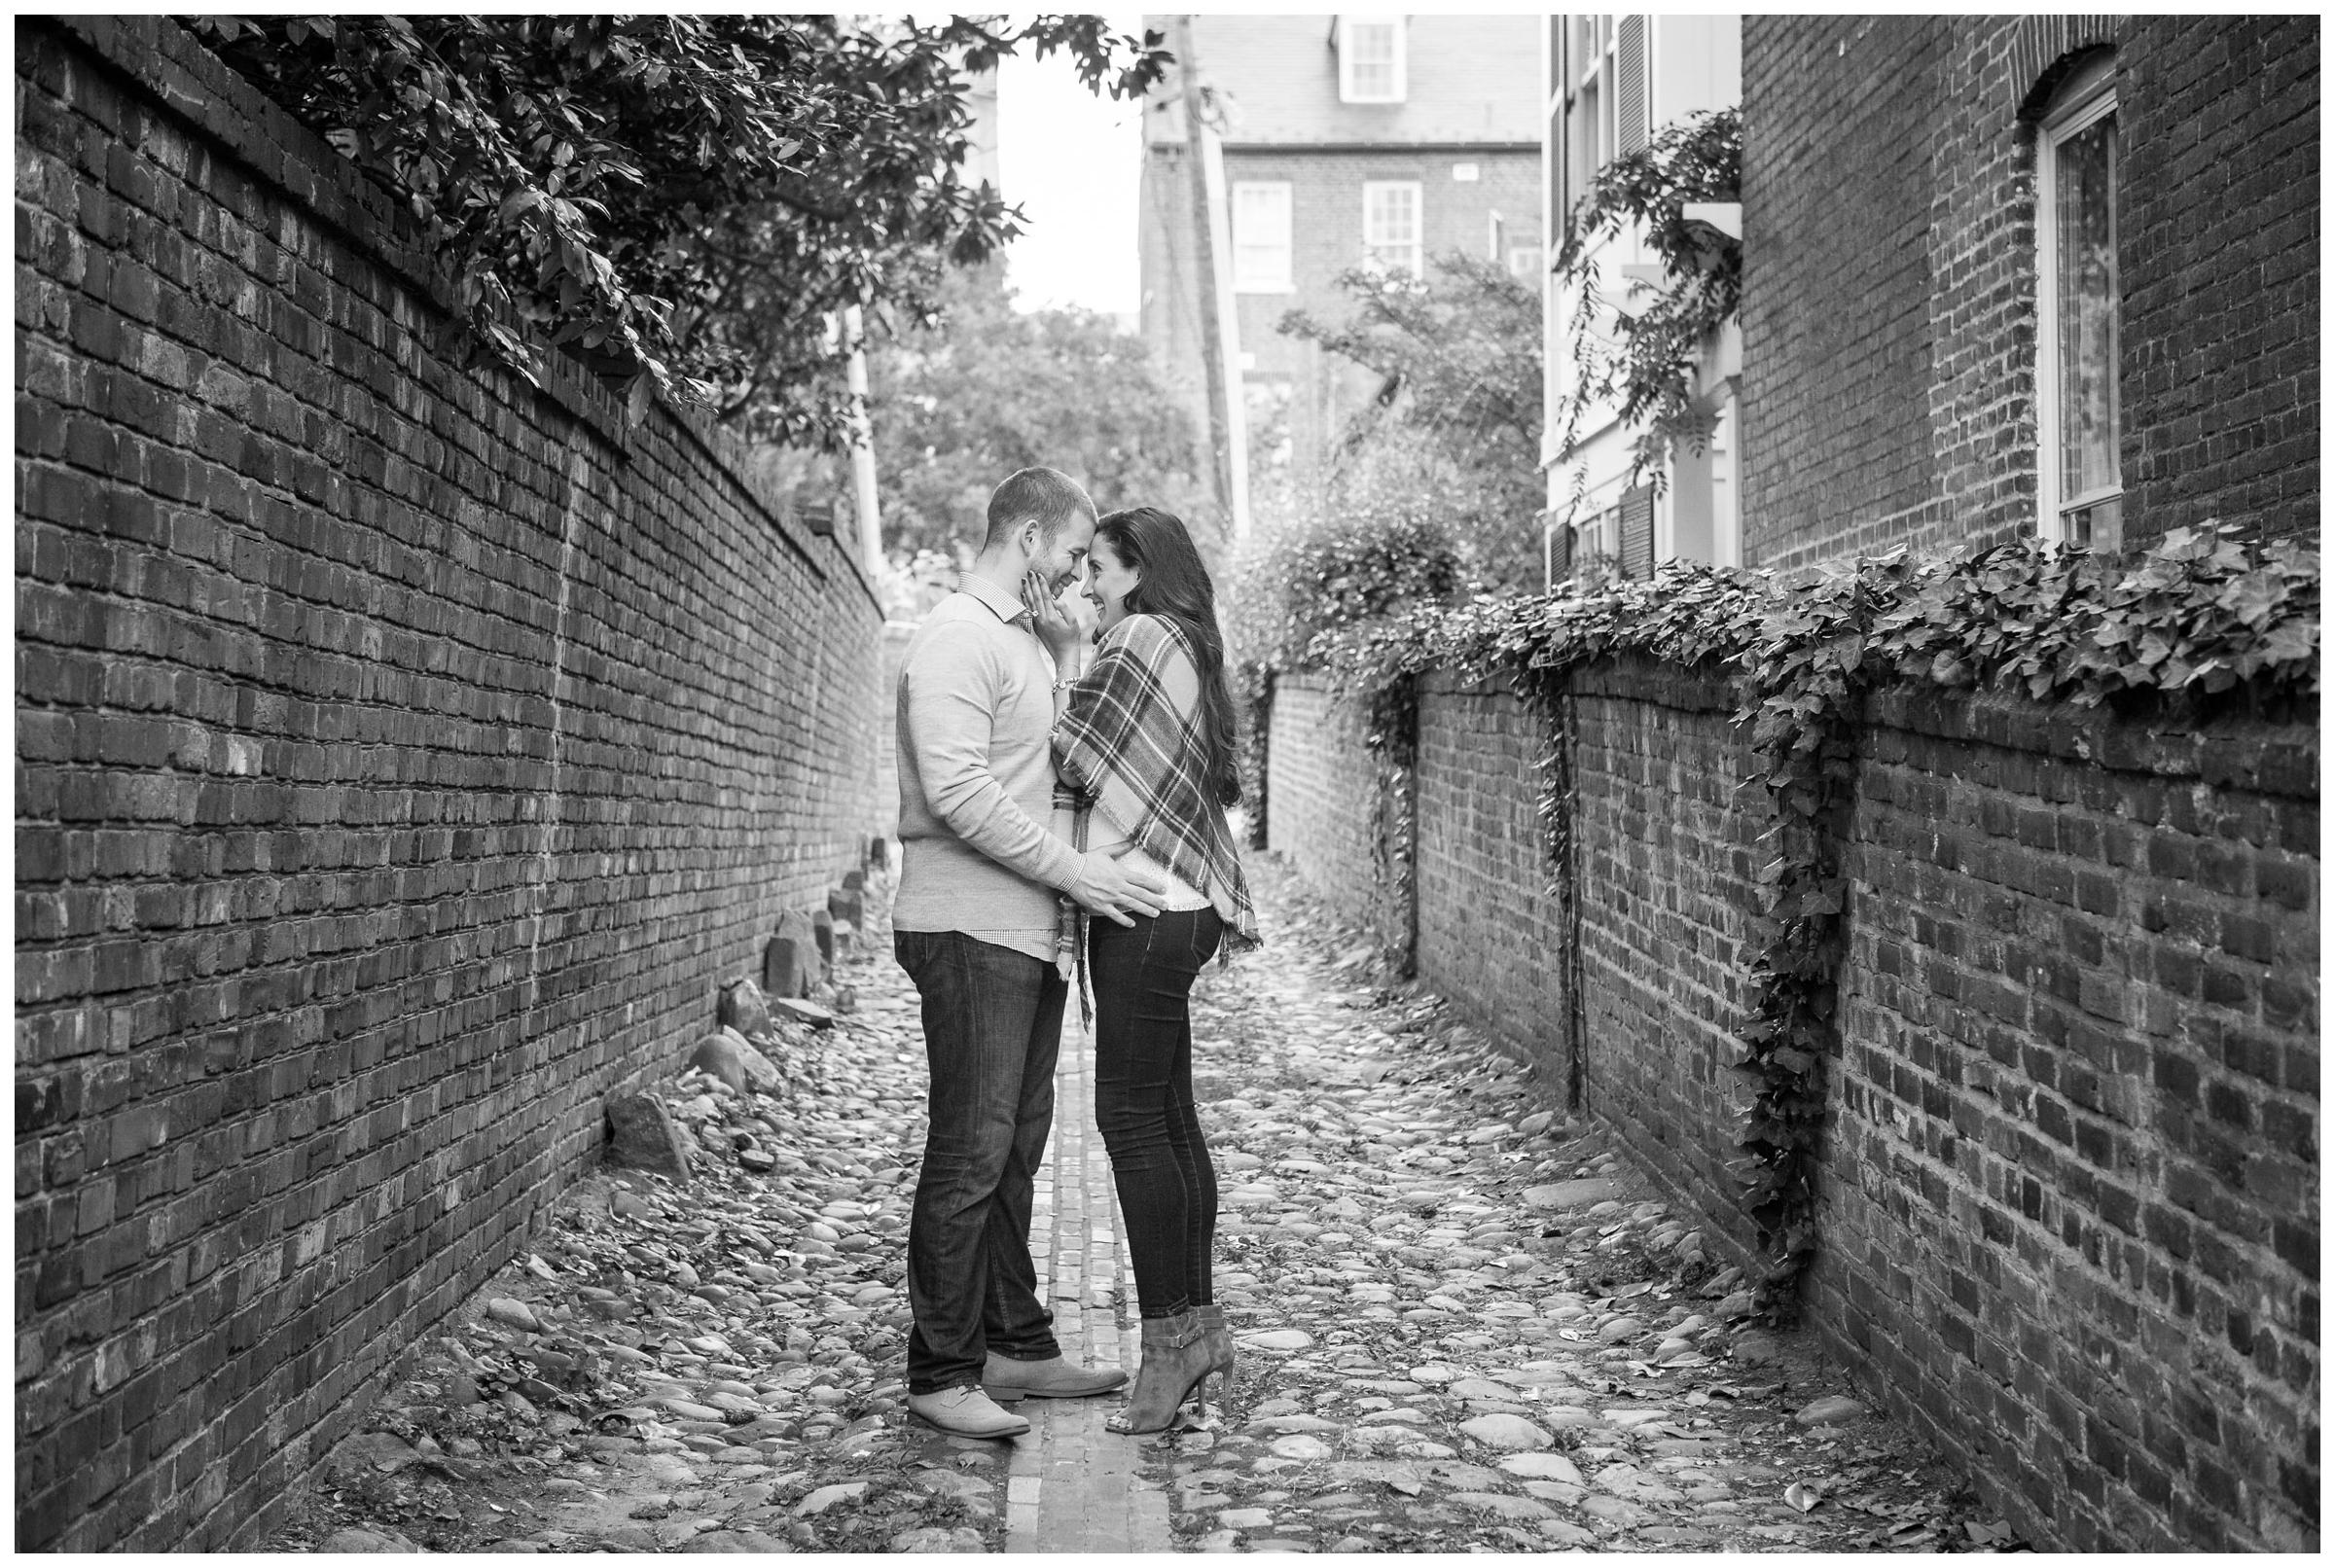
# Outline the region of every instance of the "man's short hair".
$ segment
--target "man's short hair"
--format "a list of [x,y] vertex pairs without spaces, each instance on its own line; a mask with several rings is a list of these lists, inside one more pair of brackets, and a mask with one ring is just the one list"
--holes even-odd
[[1012,474],[995,488],[988,506],[985,550],[1003,546],[1023,520],[1034,517],[1038,520],[1042,539],[1050,545],[1074,518],[1083,517],[1092,522],[1097,511],[1085,489],[1067,475],[1047,467],[1028,467]]

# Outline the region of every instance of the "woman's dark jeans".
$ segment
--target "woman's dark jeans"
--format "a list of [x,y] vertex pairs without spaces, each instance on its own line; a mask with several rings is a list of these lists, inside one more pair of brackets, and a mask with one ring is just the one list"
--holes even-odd
[[1067,986],[1052,963],[958,933],[908,931],[895,933],[896,958],[917,985],[930,1075],[928,1131],[908,1237],[907,1279],[914,1325],[907,1349],[908,1388],[916,1395],[978,1382],[988,1351],[1016,1360],[1047,1360],[1060,1354],[1049,1312],[1039,1299],[1028,1242],[1035,1177],[1052,1125],[1055,1074]]
[[1213,1301],[1210,1257],[1217,1214],[1216,1175],[1193,1106],[1189,992],[1202,968],[1217,950],[1223,923],[1212,908],[1136,918],[1132,928],[1099,919],[1090,922],[1089,963],[1096,1009],[1096,1104],[1097,1121],[1112,1165],[1143,1318],[1172,1316]]

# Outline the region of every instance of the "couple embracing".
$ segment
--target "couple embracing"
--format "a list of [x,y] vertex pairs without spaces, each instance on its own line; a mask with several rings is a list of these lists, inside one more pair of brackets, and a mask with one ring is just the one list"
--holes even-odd
[[[903,870],[894,904],[895,954],[918,989],[930,1074],[929,1128],[909,1235],[909,1408],[923,1421],[960,1436],[1008,1437],[1029,1428],[1000,1401],[1102,1396],[1127,1381],[1124,1371],[1072,1366],[1055,1339],[1028,1248],[1033,1178],[1052,1127],[1055,1071],[1066,1002],[1082,974],[1093,985],[1096,1116],[1111,1161],[1142,1315],[1142,1360],[1127,1407],[1108,1423],[1116,1432],[1163,1431],[1210,1374],[1230,1384],[1235,1351],[1209,1273],[1218,1187],[1192,1097],[1189,989],[1211,955],[1256,944],[1256,924],[1223,808],[1239,799],[1233,716],[1210,576],[1180,520],[1151,507],[1097,516],[1083,487],[1054,469],[1028,468],[1010,476],[990,497],[984,546],[956,590],[933,609],[909,645],[897,693]],[[1099,613],[1093,650],[1059,600],[1074,582]]]

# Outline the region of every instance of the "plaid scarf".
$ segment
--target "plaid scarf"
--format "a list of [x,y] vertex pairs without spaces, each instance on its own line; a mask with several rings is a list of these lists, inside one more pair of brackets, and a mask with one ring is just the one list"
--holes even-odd
[[[1222,810],[1209,788],[1201,727],[1201,685],[1197,661],[1181,627],[1166,617],[1139,613],[1126,618],[1103,637],[1093,668],[1071,686],[1069,706],[1052,731],[1058,778],[1055,800],[1058,833],[1067,817],[1071,843],[1085,851],[1090,818],[1095,813],[1212,903],[1226,927],[1220,957],[1260,944],[1248,888]],[[1058,967],[1067,980],[1083,962],[1085,913],[1065,897],[1057,941]]]

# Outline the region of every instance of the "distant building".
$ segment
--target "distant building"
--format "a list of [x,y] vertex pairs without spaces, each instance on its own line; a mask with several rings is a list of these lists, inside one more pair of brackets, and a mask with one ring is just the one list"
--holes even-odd
[[[1590,410],[1576,422],[1568,445],[1562,410],[1577,380],[1570,345],[1582,310],[1627,306],[1632,286],[1661,276],[1656,254],[1633,231],[1600,242],[1597,303],[1546,276],[1545,351],[1547,422],[1541,454],[1549,487],[1543,536],[1551,581],[1566,578],[1577,561],[1599,555],[1631,576],[1646,576],[1663,559],[1685,558],[1731,565],[1740,563],[1739,499],[1741,333],[1731,325],[1707,345],[1697,370],[1695,394],[1715,426],[1703,450],[1679,447],[1662,475],[1632,477],[1632,446],[1637,432],[1620,423],[1617,405]],[[1702,111],[1735,106],[1742,92],[1738,17],[1567,14],[1544,18],[1542,53],[1547,65],[1542,149],[1550,198],[1546,246],[1552,264],[1562,243],[1565,216],[1590,188],[1598,170],[1614,158],[1641,150],[1661,128]]]
[[[1542,262],[1538,23],[1534,17],[1403,16],[1201,16],[1193,18],[1193,54],[1210,100],[1223,161],[1218,193],[1237,339],[1237,374],[1244,398],[1251,472],[1311,469],[1345,422],[1378,388],[1367,373],[1275,330],[1285,311],[1302,308],[1325,321],[1343,321],[1352,301],[1335,282],[1340,273],[1365,265],[1422,271],[1428,259],[1455,249],[1497,258],[1524,276],[1537,273]],[[1190,402],[1197,431],[1208,429],[1201,346],[1202,300],[1193,259],[1197,211],[1187,166],[1180,80],[1172,75],[1147,106],[1140,217],[1142,332],[1176,393]],[[1171,18],[1146,17],[1145,25],[1168,33]]]
[[2318,531],[2319,185],[2318,19],[2312,16],[1776,17],[1743,19],[1742,502],[1743,562],[1771,566],[2037,534],[2098,549],[2140,548],[2173,528],[2218,517],[2265,535]]
[[995,66],[970,74],[970,86],[964,96],[970,119],[963,132],[968,151],[961,164],[962,177],[970,184],[987,183],[1002,195],[1004,189],[1000,170],[999,148],[1000,140],[999,75]]

